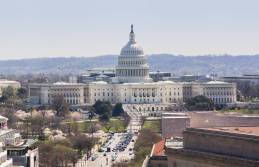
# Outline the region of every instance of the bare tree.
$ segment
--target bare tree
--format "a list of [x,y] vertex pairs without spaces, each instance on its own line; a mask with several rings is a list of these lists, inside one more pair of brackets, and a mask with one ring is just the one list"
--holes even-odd
[[88,128],[89,133],[90,132],[92,137],[93,137],[93,133],[94,133],[99,130],[96,124],[93,123],[92,122]]
[[95,144],[96,140],[95,138],[91,138],[84,135],[77,135],[79,136],[75,136],[71,137],[71,140],[73,148],[77,149],[80,155],[84,152],[86,152],[87,156],[87,160],[91,155],[91,151]]
[[69,107],[68,102],[67,104],[64,98],[62,95],[55,95],[54,97],[53,95],[52,107],[56,112],[56,116],[63,117],[64,117],[68,114],[69,110]]

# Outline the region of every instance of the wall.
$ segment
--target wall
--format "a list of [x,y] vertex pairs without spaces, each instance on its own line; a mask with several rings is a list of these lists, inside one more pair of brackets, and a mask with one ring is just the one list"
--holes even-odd
[[242,158],[242,157],[255,160],[259,160],[259,138],[258,136],[254,136],[242,134],[235,134],[227,132],[215,131],[211,130],[197,129],[190,128],[183,132],[183,143],[184,149],[205,152],[213,153],[231,156],[238,157]]
[[259,115],[255,116],[251,115],[241,116],[243,115],[237,115],[223,114],[212,112],[191,112],[187,114],[190,116],[190,126],[193,127],[207,127],[234,126],[259,126]]
[[176,117],[164,116],[161,122],[162,130],[162,135],[164,138],[168,138],[172,136],[177,136],[181,137],[182,135],[183,130],[190,126],[190,118],[188,117]]
[[212,111],[207,111],[209,112],[204,111],[206,112],[189,112],[185,114],[189,115],[184,119],[184,118],[179,119],[178,117],[166,116],[162,117],[162,136],[165,137],[178,136],[182,136],[181,134],[185,128],[190,127],[198,127],[203,128],[212,127],[243,126],[259,126],[259,115],[255,116],[251,115],[245,116],[237,115],[223,114],[219,114]]

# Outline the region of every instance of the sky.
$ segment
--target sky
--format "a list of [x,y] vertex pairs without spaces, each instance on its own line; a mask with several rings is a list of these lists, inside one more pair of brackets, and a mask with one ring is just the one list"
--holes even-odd
[[235,55],[244,54],[259,54],[259,0],[0,0],[0,59],[13,59],[47,57],[69,57],[73,56],[82,57],[88,57],[111,54],[119,54],[121,49],[127,42],[130,29],[130,24],[134,24],[134,30],[136,35],[136,39],[144,49],[146,54],[153,54],[164,53],[189,56],[211,54],[231,54]]

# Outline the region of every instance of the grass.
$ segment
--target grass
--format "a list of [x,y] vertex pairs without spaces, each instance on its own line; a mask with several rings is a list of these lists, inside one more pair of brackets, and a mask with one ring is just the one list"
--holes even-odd
[[121,120],[117,118],[112,118],[108,123],[104,124],[103,124],[101,129],[105,132],[108,132],[108,130],[114,132],[123,132],[127,129],[126,128],[123,123],[122,120]]
[[91,123],[93,124],[99,123],[96,121],[98,120],[93,120],[90,122],[88,119],[87,121],[81,122],[77,122],[78,127],[80,132],[84,133],[88,133],[89,132],[89,128]]
[[83,133],[87,133],[89,132],[88,128],[89,129],[91,123],[94,124],[98,124],[96,123],[100,124],[101,128],[104,132],[108,132],[108,130],[114,132],[123,132],[127,129],[126,128],[123,123],[123,121],[118,118],[111,118],[109,122],[105,123],[102,123],[97,120],[92,120],[92,122],[89,121],[89,120],[81,122],[76,123],[78,124],[79,131]]
[[160,120],[145,120],[143,125],[143,129],[148,129],[155,133],[161,133],[161,125]]
[[259,110],[253,109],[229,109],[225,110],[219,110],[218,112],[224,113],[237,112],[235,113],[246,114],[259,114]]

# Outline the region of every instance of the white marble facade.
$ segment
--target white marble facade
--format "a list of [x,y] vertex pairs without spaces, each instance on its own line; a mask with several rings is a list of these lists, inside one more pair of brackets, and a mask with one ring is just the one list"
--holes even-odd
[[141,83],[132,83],[114,84],[110,84],[103,82],[94,82],[89,84],[89,103],[94,103],[99,100],[104,101],[109,101],[112,103],[117,103],[119,102],[129,104],[153,104],[151,103],[158,104],[167,104],[181,102],[183,101],[182,92],[182,85],[169,81],[161,81],[163,82]]
[[133,25],[131,25],[131,30],[129,36],[129,40],[127,44],[121,49],[121,52],[118,58],[118,64],[116,67],[116,77],[113,82],[126,83],[137,83],[144,82],[144,83],[148,82],[152,82],[152,80],[149,76],[149,66],[147,62],[147,58],[144,54],[144,51],[140,45],[136,42],[135,38],[135,34],[133,30]]
[[113,82],[109,83],[103,81],[91,82],[87,84],[73,83],[38,84],[29,84],[29,102],[36,104],[51,104],[54,95],[63,95],[67,103],[74,105],[87,105],[92,104],[99,100],[104,101],[108,101],[113,104],[117,103],[132,104],[149,104],[170,105],[183,102],[192,97],[199,95],[204,95],[212,99],[217,104],[222,104],[231,103],[236,101],[236,85],[232,83],[220,82],[215,81],[206,83],[186,83],[167,81],[152,82],[152,80],[149,76],[149,66],[147,62],[147,59],[141,46],[136,42],[132,24],[128,42],[121,50],[121,52],[118,58],[118,64],[116,67],[116,77],[113,78]]

